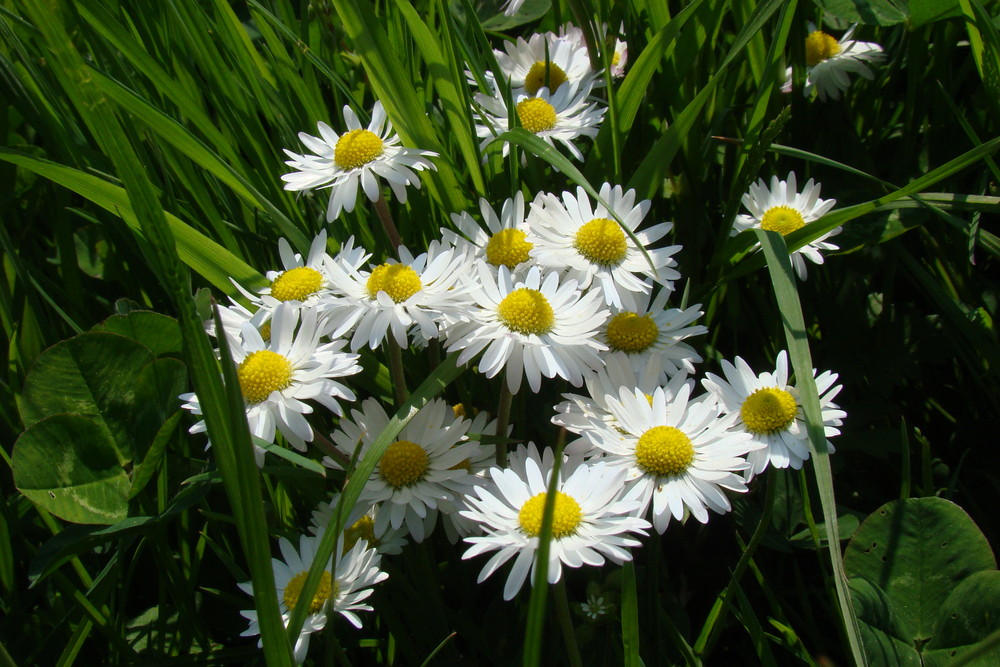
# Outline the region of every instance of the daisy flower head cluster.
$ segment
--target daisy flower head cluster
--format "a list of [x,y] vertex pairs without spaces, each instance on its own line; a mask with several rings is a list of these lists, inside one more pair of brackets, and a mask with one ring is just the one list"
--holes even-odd
[[[499,135],[514,127],[522,127],[554,147],[559,143],[576,159],[582,161],[584,155],[576,144],[579,137],[595,137],[606,112],[606,104],[593,93],[604,84],[601,72],[594,69],[581,33],[564,28],[563,34],[548,32],[506,43],[503,50],[493,50],[499,72],[486,72],[485,88],[473,94],[474,110],[478,119],[476,130],[483,150]],[[509,145],[505,143],[502,149],[505,158],[509,153]],[[500,81],[509,82],[509,99],[506,94],[507,85],[500,85]]]
[[[742,202],[750,214],[740,214],[735,218],[731,232],[733,236],[747,229],[758,228],[779,233],[785,236],[820,219],[830,211],[837,201],[833,199],[824,200],[819,197],[821,185],[810,179],[806,182],[801,193],[797,191],[796,173],[790,172],[786,180],[781,180],[776,176],[772,176],[769,188],[763,179],[751,185],[748,192],[743,195]],[[801,281],[807,278],[806,258],[815,264],[823,264],[824,260],[821,251],[838,250],[838,246],[828,242],[827,239],[841,232],[842,227],[836,227],[791,253],[791,260],[796,273]]]
[[[308,651],[311,634],[324,630],[332,614],[340,614],[357,629],[363,626],[357,611],[372,611],[372,607],[364,602],[373,593],[373,586],[387,579],[388,575],[380,569],[381,557],[378,551],[368,547],[365,541],[359,540],[349,549],[340,542],[334,552],[339,555],[334,566],[333,556],[327,563],[318,587],[311,600],[302,600],[303,587],[309,571],[316,557],[320,536],[301,535],[297,549],[287,538],[280,538],[278,545],[283,559],[272,558],[272,565],[277,596],[282,619],[286,627],[295,608],[308,602],[308,614],[294,645],[293,655],[298,665],[304,661]],[[250,623],[241,636],[257,636],[261,634],[257,610],[253,609],[240,612]],[[252,581],[238,584],[245,593],[253,595]]]
[[284,149],[289,159],[285,164],[294,170],[281,176],[288,191],[310,191],[316,189],[330,189],[330,197],[326,213],[327,222],[334,220],[344,211],[351,212],[355,207],[359,186],[370,201],[375,202],[381,197],[380,179],[386,181],[399,201],[405,203],[407,199],[406,186],[421,187],[416,172],[435,168],[429,158],[438,157],[435,152],[403,147],[380,101],[376,101],[372,113],[372,119],[367,128],[363,127],[356,113],[346,104],[343,110],[345,130],[341,135],[324,122],[318,122],[319,137],[300,132],[299,139],[311,153],[300,154]]
[[[737,417],[736,427],[749,434],[758,446],[750,452],[748,459],[750,466],[744,471],[747,481],[762,473],[767,467],[801,469],[803,464],[810,456],[809,439],[799,392],[789,379],[788,354],[783,350],[777,355],[775,371],[756,374],[744,360],[737,356],[734,363],[722,360],[723,377],[708,372],[702,382],[705,388],[718,398],[724,412]],[[842,388],[835,384],[839,375],[826,371],[817,376],[814,368],[813,375],[819,398],[824,435],[829,438],[837,435],[846,415],[833,401]],[[827,447],[830,452],[834,451],[833,445],[827,440]]]
[[[804,93],[808,98],[815,91],[819,100],[824,101],[828,98],[836,100],[850,87],[850,74],[855,74],[870,80],[875,79],[871,66],[881,63],[886,57],[882,47],[878,43],[853,40],[852,36],[857,28],[857,24],[850,27],[839,40],[810,23],[808,36],[805,41],[806,77]],[[786,73],[786,81],[783,87],[784,92],[791,92],[791,67]]]

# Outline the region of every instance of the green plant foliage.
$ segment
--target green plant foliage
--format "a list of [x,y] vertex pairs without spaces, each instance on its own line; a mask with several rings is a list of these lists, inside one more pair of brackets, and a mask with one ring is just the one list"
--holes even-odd
[[908,6],[909,12],[909,24],[912,29],[926,24],[960,15],[961,11],[959,0],[909,0]]
[[[956,591],[971,591],[966,583],[976,574],[995,574],[996,560],[984,535],[960,507],[943,498],[925,497],[893,501],[883,506],[864,521],[848,544],[844,557],[845,569],[852,582],[852,590],[863,626],[867,649],[875,655],[894,655],[908,661],[925,646],[955,647],[978,641],[992,628],[983,628],[983,610],[996,610],[995,587],[984,587],[984,608],[960,609]],[[993,584],[996,580],[991,577],[986,580]]]
[[[964,656],[1000,627],[1000,571],[988,570],[975,573],[958,583],[939,610],[933,638],[926,646],[923,656],[925,665],[946,665]],[[994,640],[992,647],[968,664],[983,665],[995,665],[1000,659],[1000,648]]]
[[900,23],[907,19],[907,6],[905,0],[814,0],[819,7],[839,18],[846,21],[885,26]]

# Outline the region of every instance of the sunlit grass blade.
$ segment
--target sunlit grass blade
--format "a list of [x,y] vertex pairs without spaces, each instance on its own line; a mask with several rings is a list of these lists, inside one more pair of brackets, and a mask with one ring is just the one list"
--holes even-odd
[[639,667],[643,664],[639,652],[640,636],[637,588],[635,569],[634,564],[630,561],[623,564],[622,572],[621,624],[622,630],[623,664],[627,667]]
[[[832,536],[839,535],[837,511],[829,455],[804,319],[797,291],[788,248],[780,233],[754,230],[763,249],[782,321],[786,341],[806,422],[815,479],[819,491],[827,534]],[[847,582],[839,540],[832,538],[827,540],[841,619],[854,663],[860,665],[868,664]]]

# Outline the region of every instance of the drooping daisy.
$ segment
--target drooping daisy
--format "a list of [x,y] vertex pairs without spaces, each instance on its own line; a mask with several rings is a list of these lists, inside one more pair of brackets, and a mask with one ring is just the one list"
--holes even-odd
[[[777,357],[775,372],[756,375],[748,364],[737,355],[734,365],[723,359],[722,366],[725,379],[711,373],[702,381],[704,387],[718,397],[725,411],[737,416],[737,425],[752,436],[762,447],[751,452],[748,458],[751,467],[744,473],[748,481],[768,467],[800,469],[810,455],[809,441],[804,414],[796,387],[789,383],[788,355],[783,349]],[[813,373],[818,393],[825,436],[829,438],[838,435],[846,413],[832,402],[841,389],[841,385],[834,386],[839,375],[826,371],[817,376],[814,368]],[[827,445],[829,452],[835,451],[828,439]]]
[[516,274],[519,269],[525,269],[532,263],[529,253],[533,246],[527,239],[527,227],[525,221],[525,205],[523,195],[519,192],[504,201],[499,215],[495,212],[486,199],[480,199],[481,216],[487,227],[487,232],[466,212],[450,215],[461,236],[450,230],[440,229],[445,242],[458,247],[464,242],[470,244],[473,249],[473,258],[484,261],[493,267],[505,266]]
[[[636,509],[637,502],[622,499],[624,472],[612,470],[602,463],[590,464],[571,459],[564,462],[560,471],[553,512],[552,537],[545,577],[549,583],[559,582],[563,567],[602,566],[606,559],[619,564],[632,559],[628,548],[641,545],[630,533],[645,535],[650,523],[628,514]],[[548,482],[551,478],[553,463],[551,456],[545,462],[532,443],[512,454],[510,469],[490,468],[491,485],[477,486],[467,499],[469,509],[462,512],[464,516],[479,523],[485,535],[464,538],[471,545],[461,558],[469,559],[484,553],[497,552],[485,564],[477,580],[481,583],[512,557],[516,559],[504,587],[504,600],[511,600],[520,589],[525,579],[538,565],[536,557]]]
[[623,309],[612,315],[603,331],[603,339],[611,351],[624,352],[637,373],[648,367],[652,359],[656,359],[662,371],[660,378],[661,384],[665,384],[675,374],[681,371],[694,372],[694,364],[702,362],[702,357],[690,346],[683,342],[686,338],[707,333],[706,326],[691,324],[703,314],[700,303],[683,309],[665,307],[671,294],[670,290],[661,290],[650,304],[650,295],[641,293],[636,296],[633,308]]
[[414,257],[405,246],[399,246],[400,262],[390,260],[367,271],[360,271],[344,265],[331,265],[331,278],[335,287],[345,298],[324,303],[319,309],[337,325],[330,336],[340,336],[356,326],[351,341],[351,349],[355,351],[366,345],[375,350],[389,334],[401,348],[408,347],[408,333],[414,326],[424,342],[436,338],[440,334],[439,325],[445,317],[462,318],[469,304],[462,278],[469,272],[469,260],[461,250],[433,241],[426,252]]
[[[344,551],[352,549],[359,540],[365,541],[368,547],[373,548],[383,555],[399,555],[407,542],[401,531],[394,529],[388,524],[381,524],[382,530],[376,534],[375,527],[377,517],[382,505],[370,505],[358,503],[353,509],[343,530],[343,543],[342,547]],[[334,493],[330,500],[321,502],[312,512],[309,529],[310,533],[317,535],[322,534],[329,526],[339,505],[341,497],[341,493]]]
[[[325,627],[331,612],[342,614],[354,627],[361,628],[362,624],[356,611],[371,611],[372,607],[363,603],[372,593],[372,586],[385,580],[389,575],[380,570],[380,554],[374,549],[367,548],[366,543],[360,540],[350,549],[335,548],[335,553],[342,553],[334,571],[332,556],[327,565],[315,594],[309,604],[309,612],[294,646],[294,658],[300,665],[307,655],[311,633],[320,631]],[[277,596],[283,621],[286,627],[295,608],[299,604],[303,586],[316,555],[319,537],[301,535],[298,549],[285,538],[280,538],[279,547],[284,561],[273,557],[272,562]],[[249,626],[240,636],[256,636],[260,634],[257,610],[243,610],[240,614],[249,620]],[[252,581],[237,584],[246,593],[253,595]]]
[[[624,70],[628,60],[628,47],[626,42],[616,36],[614,42],[614,50],[611,56],[610,75],[615,78],[623,78]],[[559,36],[569,40],[575,45],[580,48],[586,49],[586,43],[583,30],[571,24],[566,24],[560,29]],[[608,29],[607,23],[596,24],[596,37],[605,44],[609,44]],[[619,29],[619,35],[625,30],[623,24]]]
[[558,274],[553,271],[544,276],[538,267],[531,267],[523,281],[514,282],[508,269],[503,265],[495,272],[480,262],[478,269],[480,285],[470,293],[479,308],[471,310],[471,322],[458,324],[449,331],[446,345],[449,351],[463,350],[456,363],[465,364],[485,350],[478,366],[481,373],[491,378],[506,368],[507,387],[516,394],[524,375],[533,393],[539,391],[542,377],[562,377],[576,386],[582,385],[584,373],[603,365],[598,352],[607,349],[596,338],[596,333],[607,317],[596,291],[581,295],[575,280],[561,281]]
[[[269,341],[264,341],[259,330],[250,323],[244,325],[239,339],[231,351],[244,401],[251,434],[268,442],[274,442],[277,429],[296,449],[305,450],[305,443],[313,439],[313,430],[304,415],[312,413],[313,407],[303,401],[315,400],[339,416],[342,412],[338,399],[354,401],[354,393],[337,379],[356,374],[362,370],[357,361],[359,355],[342,352],[345,342],[341,340],[320,344],[316,309],[299,310],[289,303],[281,303],[272,316]],[[191,392],[180,396],[185,403],[182,407],[197,415],[202,415],[199,398]],[[191,433],[204,432],[207,426],[201,420],[190,429]],[[263,451],[257,448],[257,465],[263,463]]]
[[652,505],[652,523],[662,535],[672,518],[680,521],[689,513],[702,523],[707,523],[710,510],[721,514],[730,511],[731,505],[724,491],[747,492],[747,487],[741,473],[749,467],[745,457],[750,450],[761,447],[744,432],[734,429],[735,416],[722,414],[713,395],[691,398],[693,384],[682,374],[677,374],[666,387],[657,388],[650,396],[641,391],[622,389],[618,397],[607,400],[616,426],[609,429],[606,423],[595,422],[594,426],[600,433],[594,443],[605,452],[603,460],[613,469],[625,472],[627,482],[632,485],[626,497],[639,499],[641,516]]
[[[564,145],[575,159],[583,161],[583,154],[573,142],[581,136],[592,137],[596,136],[606,111],[603,105],[589,99],[593,84],[584,82],[578,89],[568,85],[561,86],[553,93],[543,86],[534,97],[524,92],[516,96],[514,114],[518,120],[517,124],[554,147],[557,141]],[[477,136],[482,140],[480,146],[483,150],[500,134],[510,129],[510,114],[504,98],[498,94],[492,96],[477,92],[473,98],[478,106],[477,112],[481,122],[476,125]],[[509,144],[505,142],[502,151],[505,158],[509,153]],[[526,160],[522,153],[522,161]]]
[[587,86],[597,86],[601,83],[592,68],[586,46],[550,33],[531,35],[527,41],[521,36],[515,41],[505,43],[503,51],[493,50],[502,79],[509,80],[512,94],[515,98],[521,95],[536,96],[543,87],[554,94],[564,86],[574,90]]
[[[809,178],[801,193],[797,193],[795,172],[790,172],[786,181],[779,180],[777,176],[772,176],[769,190],[763,179],[751,185],[749,191],[743,195],[742,202],[751,215],[739,214],[733,222],[732,236],[753,227],[780,233],[784,236],[822,218],[837,202],[832,199],[824,200],[819,198],[821,185]],[[838,246],[825,241],[843,230],[837,227],[791,253],[791,261],[799,279],[805,280],[808,275],[804,257],[816,264],[822,264],[824,260],[820,250],[838,250]]]
[[881,46],[872,42],[862,42],[850,39],[858,25],[854,24],[839,40],[811,25],[811,31],[805,41],[807,76],[804,92],[808,97],[815,88],[820,101],[829,97],[835,100],[839,99],[840,93],[847,90],[850,85],[849,73],[854,73],[870,80],[875,78],[869,65],[881,62],[886,57]]
[[341,211],[353,211],[359,184],[370,201],[376,201],[380,196],[379,178],[384,179],[390,186],[399,201],[405,203],[407,198],[406,187],[411,185],[419,189],[420,181],[415,171],[436,168],[428,158],[438,156],[434,152],[402,147],[398,136],[394,131],[380,101],[376,101],[372,113],[372,120],[367,129],[363,128],[355,112],[348,106],[344,105],[343,114],[347,131],[339,135],[325,123],[318,122],[319,137],[300,132],[299,139],[313,154],[298,154],[285,149],[285,153],[292,159],[284,163],[296,170],[281,176],[286,190],[297,191],[330,188],[331,193],[326,216],[328,223],[339,216]]
[[676,245],[659,248],[649,247],[672,230],[672,222],[663,222],[636,232],[652,203],[646,199],[636,204],[635,190],[623,191],[621,186],[603,183],[599,194],[636,238],[638,244],[622,228],[603,204],[592,205],[585,191],[578,186],[576,193],[564,192],[561,199],[552,194],[547,194],[533,202],[528,216],[529,238],[534,244],[531,255],[539,265],[566,271],[567,277],[576,279],[584,290],[594,282],[600,283],[606,304],[620,308],[635,309],[638,295],[651,293],[649,278],[672,291],[673,281],[680,278],[673,255],[682,247]]
[[[440,509],[455,501],[456,496],[466,493],[476,479],[462,463],[481,456],[483,446],[474,441],[462,440],[470,425],[469,420],[456,417],[452,409],[442,399],[435,399],[419,410],[384,453],[359,498],[359,504],[382,504],[374,523],[375,534],[381,534],[389,525],[397,530],[404,526],[416,542],[422,542],[434,527]],[[359,458],[364,457],[381,432],[389,424],[389,417],[376,399],[367,399],[362,405],[362,411],[352,410],[352,420],[342,419],[338,431],[333,434],[333,443],[348,456],[352,456],[356,447],[361,443]],[[323,464],[339,468],[338,464],[327,456]]]

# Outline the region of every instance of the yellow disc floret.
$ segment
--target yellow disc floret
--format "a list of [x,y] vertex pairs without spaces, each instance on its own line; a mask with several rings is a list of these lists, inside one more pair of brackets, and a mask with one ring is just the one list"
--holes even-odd
[[528,74],[525,77],[525,88],[529,94],[536,95],[540,88],[545,87],[553,93],[563,84],[567,81],[567,77],[564,71],[557,65],[549,61],[536,61],[529,70]]
[[383,154],[384,150],[383,141],[374,133],[365,129],[355,129],[347,132],[340,137],[335,147],[334,158],[336,165],[345,170],[358,168],[374,160]]
[[491,237],[486,246],[485,251],[487,262],[494,266],[505,266],[512,270],[519,264],[529,259],[529,251],[533,248],[533,244],[526,240],[526,233],[521,230],[509,228],[496,233]]
[[422,288],[422,284],[419,276],[412,268],[403,264],[391,264],[387,263],[374,268],[365,286],[370,299],[375,299],[380,291],[386,292],[395,303],[400,303],[406,300]]
[[[555,540],[575,534],[583,519],[582,509],[577,501],[572,497],[557,490],[553,510],[551,535]],[[537,537],[540,533],[545,502],[547,493],[543,492],[532,497],[522,505],[518,515],[518,520],[521,530],[530,537]]]
[[279,301],[304,300],[310,295],[316,293],[322,285],[322,275],[313,268],[303,266],[291,269],[280,274],[271,284],[271,295]]
[[292,366],[290,361],[285,357],[269,350],[259,350],[248,355],[238,367],[237,372],[239,382],[243,395],[249,403],[258,403],[265,400],[273,391],[280,391],[291,384],[292,376]]
[[258,331],[263,341],[269,342],[271,338],[271,332],[272,326],[270,321],[269,321],[262,324],[258,329]]
[[797,410],[797,405],[793,396],[788,392],[776,387],[759,389],[750,394],[744,401],[740,409],[740,415],[748,431],[757,434],[772,434],[786,430],[794,421]]
[[818,30],[808,35],[805,42],[806,60],[807,65],[811,67],[816,65],[840,53],[841,49],[840,45],[836,39],[830,35]]
[[613,220],[605,218],[596,218],[581,226],[577,232],[574,242],[574,246],[581,256],[594,264],[607,267],[616,265],[626,258],[627,250],[627,238],[618,223]]
[[398,489],[414,484],[421,479],[427,469],[429,461],[428,456],[424,448],[413,442],[406,440],[398,440],[390,445],[382,457],[379,464],[381,476],[386,483]]
[[607,338],[608,344],[612,351],[623,351],[629,354],[636,354],[646,351],[658,339],[659,329],[650,314],[641,315],[637,313],[625,311],[614,315],[607,326]]
[[686,471],[693,461],[695,452],[692,444],[687,435],[677,428],[669,426],[654,426],[641,435],[635,449],[636,464],[647,473],[657,476],[669,476],[678,475]]
[[[339,588],[336,581],[332,579],[330,572],[324,571],[321,576],[320,583],[309,605],[308,614],[315,614],[321,611],[328,600],[336,598]],[[299,601],[308,571],[302,571],[290,579],[283,590],[283,600],[289,612],[294,610]]]
[[554,312],[548,300],[540,291],[528,288],[520,288],[513,291],[499,303],[497,311],[499,319],[506,327],[512,331],[526,335],[542,335],[552,330],[555,322]]
[[544,99],[534,97],[523,100],[517,104],[516,109],[521,126],[528,131],[536,134],[554,127],[557,121],[557,115],[554,107]]
[[342,551],[345,553],[354,547],[358,540],[362,539],[366,541],[368,547],[373,548],[378,546],[379,542],[376,538],[374,532],[374,519],[366,514],[344,531],[344,539]]
[[772,231],[780,233],[784,236],[803,227],[805,224],[803,217],[797,209],[787,206],[775,206],[768,209],[761,218],[761,228],[767,231]]

